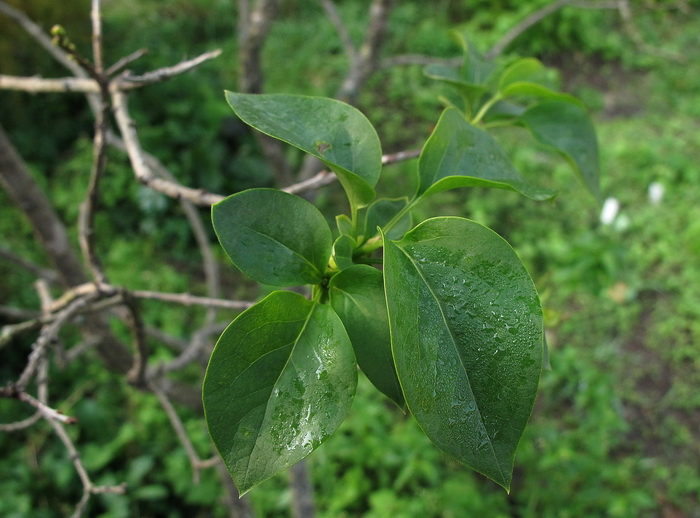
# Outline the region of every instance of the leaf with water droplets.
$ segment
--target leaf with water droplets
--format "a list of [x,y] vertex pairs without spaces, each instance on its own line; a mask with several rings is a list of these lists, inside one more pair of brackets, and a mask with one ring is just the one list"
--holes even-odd
[[307,456],[335,431],[347,414],[356,390],[357,372],[353,350],[342,323],[330,306],[309,301],[294,292],[279,291],[273,293],[237,317],[222,334],[211,356],[203,385],[203,398],[206,422],[213,441],[241,494]]
[[542,364],[543,318],[539,300],[534,284],[514,251],[500,236],[482,225],[462,218],[436,218],[424,221],[399,241],[384,240],[384,275],[393,353],[398,375],[409,409],[427,435],[439,448],[508,489],[511,481],[515,450],[532,411]]

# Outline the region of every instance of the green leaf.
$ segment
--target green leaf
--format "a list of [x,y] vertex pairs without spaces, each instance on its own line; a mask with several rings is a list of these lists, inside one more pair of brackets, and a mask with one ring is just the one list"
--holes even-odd
[[542,363],[543,317],[536,289],[524,267],[510,246],[493,231],[474,222],[459,218],[435,218],[423,222],[398,242],[385,240],[384,275],[393,353],[397,371],[409,409],[427,435],[439,448],[508,489],[510,485],[515,451],[533,407]]
[[336,224],[340,234],[344,235],[353,236],[353,224],[351,219],[347,215],[341,214],[336,216]]
[[366,265],[355,265],[339,273],[332,278],[329,285],[330,303],[343,322],[354,348],[358,364],[369,380],[383,393],[395,402],[400,408],[404,408],[405,404],[394,366],[391,350],[389,329],[382,274],[379,270]]
[[525,82],[549,88],[550,82],[547,77],[547,69],[539,60],[532,58],[524,58],[518,60],[510,65],[506,69],[501,75],[499,82],[499,91],[502,92],[511,84]]
[[256,485],[304,458],[334,432],[346,416],[355,393],[357,381],[356,364],[350,341],[339,318],[329,306],[312,302],[293,292],[279,291],[273,293],[237,317],[222,334],[211,356],[203,384],[203,398],[206,421],[211,437],[241,493],[245,493]]
[[542,143],[553,148],[566,158],[581,178],[587,188],[596,198],[600,198],[599,185],[599,160],[597,139],[595,129],[589,116],[581,106],[564,100],[548,100],[529,108],[520,118],[530,130],[534,137]]
[[503,89],[501,93],[502,97],[514,97],[518,96],[527,97],[533,97],[554,100],[559,100],[578,105],[583,108],[583,103],[571,95],[560,93],[538,84],[524,81],[512,83]]
[[271,94],[261,95],[236,93],[227,91],[226,96],[228,102],[238,116],[249,125],[266,134],[290,144],[318,158],[336,173],[348,196],[353,207],[366,206],[375,197],[374,186],[380,178],[382,154],[379,139],[373,126],[362,113],[352,106],[333,99],[292,95]]
[[344,234],[337,238],[333,245],[333,259],[337,267],[342,270],[353,265],[353,254],[356,244],[354,239],[348,235]]
[[330,229],[324,217],[312,204],[297,196],[273,189],[251,189],[231,196],[212,206],[212,218],[215,231],[222,246],[233,262],[242,272],[261,283],[277,286],[290,286],[319,283],[323,278],[331,252],[332,238]]
[[[383,227],[393,219],[408,203],[408,199],[405,197],[393,199],[385,198],[377,200],[371,204],[367,211],[365,237],[371,237],[376,235],[377,227]],[[391,239],[399,238],[412,227],[412,219],[410,213],[407,213],[389,231],[388,236]]]
[[[481,99],[488,90],[486,86],[465,80],[457,69],[443,65],[437,64],[427,66],[424,70],[424,74],[428,77],[444,83],[455,89],[461,97],[469,115],[477,110],[480,104]],[[449,103],[454,105],[454,101]]]
[[512,190],[536,200],[550,199],[556,194],[551,190],[534,186],[523,179],[511,163],[502,147],[492,136],[470,124],[456,109],[448,108],[443,113],[433,133],[424,146],[419,161],[419,185],[417,196],[427,196],[437,192],[460,187],[474,186],[489,187]]

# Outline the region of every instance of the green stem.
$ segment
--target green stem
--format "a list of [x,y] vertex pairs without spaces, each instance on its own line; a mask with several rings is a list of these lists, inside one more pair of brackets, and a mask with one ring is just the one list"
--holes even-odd
[[497,94],[493,97],[483,105],[475,117],[470,121],[472,125],[478,124],[492,106],[502,99],[501,94]]
[[389,221],[382,229],[385,234],[389,232],[400,220],[416,206],[421,199],[420,197],[416,196]]
[[362,256],[366,256],[370,254],[374,251],[381,247],[383,242],[381,236],[376,236],[366,241],[361,247],[356,249],[353,255],[358,257]]

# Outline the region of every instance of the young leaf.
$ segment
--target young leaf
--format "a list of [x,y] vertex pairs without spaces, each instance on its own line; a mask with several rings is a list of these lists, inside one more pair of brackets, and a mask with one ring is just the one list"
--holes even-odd
[[448,189],[471,186],[490,187],[512,190],[536,200],[541,200],[553,198],[555,193],[548,189],[537,187],[525,181],[515,169],[501,146],[492,136],[470,124],[456,109],[448,108],[443,113],[435,129],[423,148],[419,161],[419,181],[418,196],[425,196]]
[[355,108],[339,101],[325,98],[275,94],[260,95],[234,93],[227,90],[225,98],[238,116],[249,125],[266,134],[290,144],[318,158],[336,173],[354,207],[366,206],[375,196],[374,187],[379,179],[382,154],[379,139],[374,128],[364,115]]
[[241,493],[246,493],[254,486],[304,458],[334,432],[346,416],[355,393],[357,381],[356,364],[350,341],[339,318],[329,306],[312,302],[293,292],[279,291],[273,293],[237,317],[222,334],[211,356],[203,384],[203,396],[205,416],[211,437]]
[[437,218],[424,221],[397,243],[385,240],[384,275],[393,353],[398,375],[409,409],[427,435],[439,448],[508,489],[511,481],[515,450],[533,408],[542,363],[543,317],[536,289],[524,267],[510,246],[499,236],[489,229],[469,220],[458,218]]
[[[437,64],[427,66],[424,70],[424,74],[428,77],[444,83],[452,87],[459,94],[466,109],[467,115],[470,115],[478,109],[481,99],[488,90],[486,86],[482,84],[478,84],[465,80],[457,69],[443,65]],[[454,101],[449,104],[455,105]]]
[[595,129],[586,111],[577,103],[572,103],[565,100],[547,100],[530,108],[520,117],[537,140],[557,150],[569,161],[583,181],[586,187],[596,198],[600,198],[598,178],[599,174],[599,164],[598,147]]
[[510,85],[516,83],[525,82],[546,87],[550,87],[550,82],[547,77],[547,69],[539,60],[532,58],[524,58],[518,60],[510,65],[501,75],[499,82],[499,91],[502,92]]
[[337,267],[342,270],[353,265],[353,254],[355,247],[355,240],[347,234],[343,234],[337,238],[333,245],[333,259]]
[[329,292],[331,305],[343,322],[354,348],[358,364],[369,380],[382,392],[396,403],[400,408],[404,408],[405,404],[394,366],[391,350],[389,329],[382,274],[379,270],[366,265],[355,265],[339,273],[332,278],[329,285]]
[[222,246],[233,262],[242,272],[261,283],[277,286],[290,286],[319,283],[323,278],[331,252],[332,240],[331,232],[324,217],[312,204],[297,196],[273,189],[251,189],[231,196],[212,207],[212,218],[215,231]]
[[353,234],[353,224],[351,219],[347,215],[341,214],[336,216],[336,223],[338,230],[341,235],[345,235],[352,236]]

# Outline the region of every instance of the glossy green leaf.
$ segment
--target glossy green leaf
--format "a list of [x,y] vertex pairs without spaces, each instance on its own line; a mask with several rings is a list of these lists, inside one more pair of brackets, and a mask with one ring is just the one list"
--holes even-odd
[[547,76],[547,69],[539,60],[532,58],[524,58],[516,61],[506,68],[499,79],[499,91],[502,92],[509,86],[513,84],[524,82],[535,84],[545,87],[551,86]]
[[439,448],[508,489],[511,481],[515,451],[533,407],[542,363],[543,317],[536,289],[524,267],[510,246],[499,236],[489,229],[469,220],[458,218],[437,218],[424,221],[399,241],[385,241],[384,272],[393,354],[398,375],[409,409],[427,435]]
[[215,231],[222,246],[233,262],[242,272],[261,283],[277,286],[289,286],[318,283],[322,280],[331,253],[332,239],[331,232],[324,217],[312,204],[297,196],[273,189],[251,189],[231,196],[212,207],[212,218]]
[[535,138],[542,143],[555,149],[570,162],[590,192],[598,198],[600,197],[599,186],[599,160],[597,139],[594,127],[590,118],[587,113],[580,105],[562,100],[548,100],[529,108],[520,118],[530,130]]
[[354,239],[348,235],[344,234],[337,238],[333,245],[333,254],[332,256],[336,266],[341,270],[349,267],[353,265],[353,254],[356,244]]
[[228,102],[238,116],[249,125],[266,134],[290,144],[318,158],[337,174],[353,206],[360,207],[368,204],[375,197],[374,186],[380,178],[382,154],[379,139],[374,128],[364,115],[355,108],[342,102],[328,98],[275,94],[260,95],[235,93],[227,91],[226,96]]
[[[407,197],[393,199],[383,198],[376,201],[367,209],[365,237],[371,237],[377,234],[377,227],[383,227],[391,221],[408,203]],[[395,239],[400,237],[411,228],[412,220],[410,213],[406,213],[390,230],[387,236],[391,239]]]
[[279,291],[273,293],[238,316],[222,334],[211,356],[203,384],[203,397],[206,422],[213,441],[241,493],[245,493],[254,486],[299,461],[320,445],[343,421],[350,407],[356,389],[357,373],[354,355],[349,339],[339,318],[329,306],[312,302],[293,292]]
[[400,407],[404,408],[404,400],[394,366],[391,350],[389,329],[382,274],[379,270],[366,265],[355,265],[339,273],[332,278],[329,285],[329,292],[331,305],[343,322],[353,345],[359,366],[372,383]]
[[475,84],[484,84],[489,83],[492,75],[497,65],[491,60],[487,59],[477,50],[476,46],[469,42],[466,32],[455,30],[450,32],[454,39],[463,48],[464,58],[461,70],[461,74],[465,81]]
[[489,187],[512,190],[536,200],[550,199],[556,195],[553,191],[535,186],[525,181],[515,169],[501,146],[492,136],[470,124],[456,109],[448,108],[443,113],[433,133],[424,146],[419,161],[419,186],[417,195],[424,197],[434,193],[449,189],[472,186]]
[[336,216],[336,223],[338,230],[341,235],[346,235],[353,236],[353,224],[351,219],[347,215],[341,214]]
[[503,97],[534,97],[544,99],[559,100],[578,105],[583,107],[583,103],[571,95],[557,92],[539,84],[524,81],[512,83],[505,87],[501,93]]
[[437,64],[427,66],[424,70],[424,74],[428,77],[444,83],[455,89],[461,97],[466,108],[468,114],[475,112],[480,104],[480,100],[488,90],[486,86],[466,80],[457,69],[443,65]]

